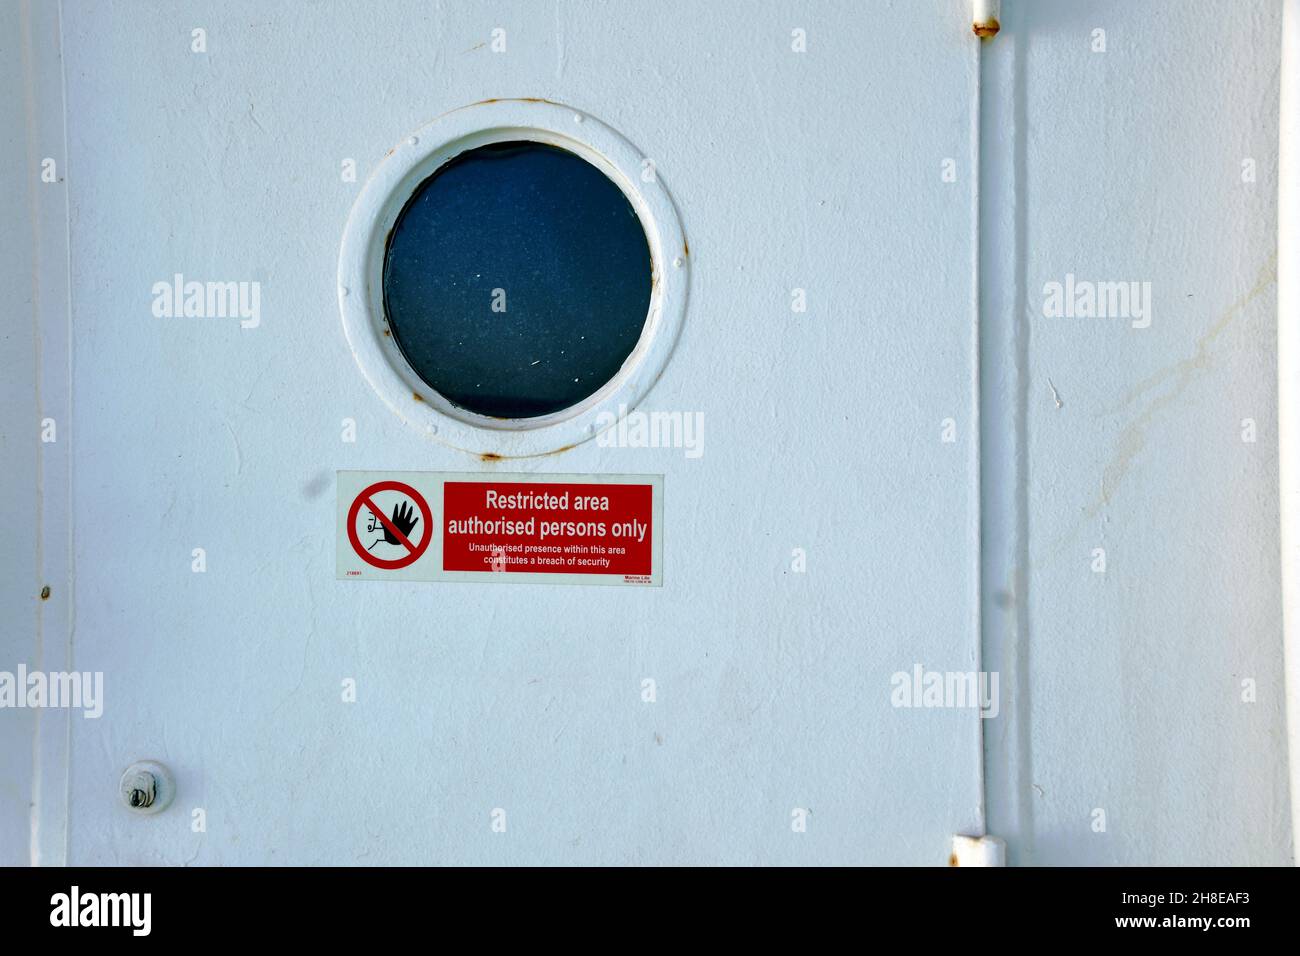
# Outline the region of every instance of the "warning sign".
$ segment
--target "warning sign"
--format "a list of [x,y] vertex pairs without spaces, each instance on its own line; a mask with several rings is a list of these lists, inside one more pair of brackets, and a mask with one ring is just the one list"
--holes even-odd
[[656,586],[662,584],[662,476],[534,475],[338,472],[339,515],[338,576],[345,579],[575,583]]
[[[409,485],[396,481],[381,481],[368,486],[356,496],[349,510],[347,525],[350,543],[358,556],[374,567],[393,570],[409,567],[425,553],[432,538],[433,519],[430,508],[423,496]],[[387,546],[380,552],[391,556],[384,557],[373,552],[381,545]],[[363,545],[363,536],[371,541]]]

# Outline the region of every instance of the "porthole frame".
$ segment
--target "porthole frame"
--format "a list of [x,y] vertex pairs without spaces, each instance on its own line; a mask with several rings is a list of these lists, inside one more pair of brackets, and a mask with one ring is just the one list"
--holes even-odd
[[[338,295],[345,335],[358,366],[373,389],[400,418],[430,438],[471,453],[500,458],[530,457],[566,449],[589,439],[639,403],[660,376],[672,352],[685,314],[690,266],[687,244],[672,199],[646,156],[615,130],[586,113],[550,101],[497,99],[456,109],[421,127],[392,149],[367,180],[351,211],[343,237],[338,268]],[[581,402],[560,411],[534,418],[504,419],[478,414],[457,406],[427,386],[408,363],[389,332],[383,302],[383,268],[389,233],[413,192],[440,167],[459,154],[484,145],[515,140],[535,141],[566,149],[596,166],[621,189],[640,219],[650,249],[652,277],[648,315],[639,340],[615,376]]]

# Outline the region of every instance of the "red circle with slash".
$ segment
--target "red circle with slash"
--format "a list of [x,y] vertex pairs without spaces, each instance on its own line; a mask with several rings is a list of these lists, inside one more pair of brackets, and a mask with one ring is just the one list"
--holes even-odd
[[[370,565],[387,570],[401,569],[411,565],[423,555],[433,537],[433,522],[430,508],[423,496],[409,485],[395,481],[381,481],[373,484],[362,490],[350,507],[347,520],[347,527],[349,539],[356,553]],[[373,502],[370,496],[383,491],[396,491],[410,498],[417,507],[425,523],[423,537],[418,545],[412,543]],[[408,554],[397,559],[387,560],[376,557],[362,547],[356,529],[356,522],[360,509],[364,505],[369,508],[388,532],[397,537],[401,545],[407,549]]]

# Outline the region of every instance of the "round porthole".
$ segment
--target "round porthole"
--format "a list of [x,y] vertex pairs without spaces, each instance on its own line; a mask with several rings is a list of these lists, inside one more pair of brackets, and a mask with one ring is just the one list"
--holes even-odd
[[617,133],[587,115],[548,102],[505,100],[458,109],[418,131],[390,153],[365,186],[350,216],[340,257],[339,296],[347,339],[368,382],[400,416],[433,437],[468,451],[503,457],[536,455],[564,448],[590,438],[636,404],[659,376],[671,352],[684,311],[687,287],[687,249],[673,205],[652,163]]
[[496,143],[466,151],[442,166],[419,186],[402,210],[390,235],[384,263],[383,297],[386,319],[400,352],[420,379],[455,406],[481,415],[504,419],[530,419],[575,407],[615,377],[639,340],[648,315],[651,285],[650,247],[633,206],[616,184],[594,166],[570,151],[527,140]]

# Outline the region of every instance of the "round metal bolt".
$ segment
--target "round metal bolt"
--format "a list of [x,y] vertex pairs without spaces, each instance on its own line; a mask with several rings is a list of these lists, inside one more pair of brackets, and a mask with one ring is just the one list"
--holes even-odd
[[120,794],[125,805],[134,812],[147,815],[160,812],[169,805],[174,795],[175,789],[171,774],[163,765],[152,761],[142,761],[131,765],[124,773],[120,782]]

